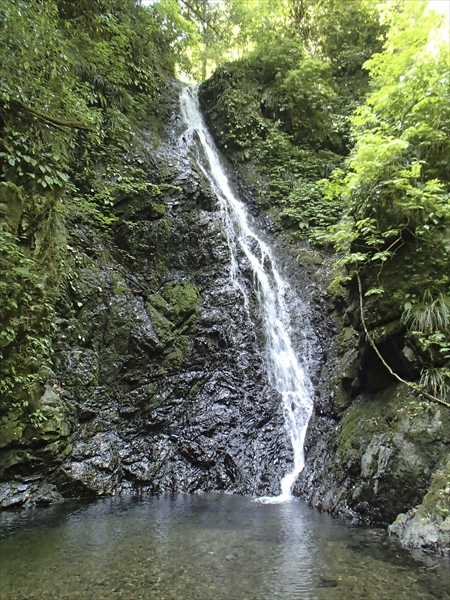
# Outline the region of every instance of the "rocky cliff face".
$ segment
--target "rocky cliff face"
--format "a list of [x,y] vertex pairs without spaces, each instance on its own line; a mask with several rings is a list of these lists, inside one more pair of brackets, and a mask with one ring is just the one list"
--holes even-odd
[[[293,490],[315,507],[353,520],[384,525],[396,520],[390,531],[409,547],[428,549],[444,553],[449,553],[447,508],[450,501],[447,463],[450,452],[450,413],[445,407],[419,399],[409,387],[393,380],[374,353],[363,340],[363,336],[350,326],[342,326],[342,320],[337,318],[341,324],[329,348],[327,361],[321,375],[315,414],[310,422],[306,442],[306,465]],[[434,493],[428,492],[431,483]]]
[[[223,490],[256,495],[279,493],[280,480],[292,462],[290,443],[285,432],[280,396],[267,380],[262,329],[255,297],[247,309],[229,279],[230,254],[214,194],[185,141],[177,100],[178,89],[173,89],[171,120],[156,149],[152,131],[143,132],[139,160],[150,181],[158,184],[163,193],[127,197],[113,208],[119,221],[108,227],[93,224],[83,213],[75,213],[67,224],[69,261],[64,289],[59,304],[58,330],[54,339],[53,374],[42,403],[57,406],[58,419],[45,420],[48,436],[41,435],[38,447],[23,439],[10,448],[11,459],[3,465],[2,506],[52,502],[59,496],[67,497],[132,492]],[[319,344],[311,327],[306,330],[303,316],[292,323],[300,346],[307,330],[308,346]],[[299,291],[311,284],[306,273],[303,278],[296,274]],[[52,458],[44,463],[39,456],[44,452]]]
[[[448,503],[448,481],[439,488],[440,505],[430,510],[430,499],[418,508],[418,515],[427,515],[426,527],[418,528],[412,520],[417,511],[401,515],[422,502],[435,472],[444,473],[450,450],[450,413],[445,407],[418,399],[406,385],[398,383],[389,373],[366,341],[362,331],[357,294],[350,294],[346,301],[333,299],[327,292],[332,258],[324,250],[312,247],[306,241],[289,244],[287,234],[279,229],[276,236],[293,282],[299,273],[306,270],[309,274],[308,300],[320,349],[314,380],[316,388],[315,411],[310,422],[305,442],[306,465],[294,486],[294,492],[315,507],[357,522],[388,524],[401,514],[396,526],[391,528],[391,532],[400,536],[404,544],[447,552],[446,519],[442,497]],[[384,358],[393,369],[403,377],[410,378],[414,369],[414,361],[408,352],[398,314],[386,300],[383,312],[371,312],[368,305],[366,320]],[[242,163],[223,137],[223,123],[217,111],[214,85],[205,83],[201,96],[211,129],[219,146],[235,164],[242,192],[252,206],[252,165]]]
[[[113,208],[119,220],[108,227],[75,212],[68,223],[67,271],[59,305],[58,330],[54,338],[53,375],[39,403],[42,419],[25,429],[17,416],[11,413],[2,420],[0,505],[4,507],[48,503],[64,497],[140,492],[219,490],[258,495],[279,493],[280,480],[292,463],[291,449],[284,428],[280,397],[267,380],[262,330],[255,297],[248,311],[228,279],[229,251],[214,194],[184,139],[175,86],[168,98],[173,114],[158,142],[152,130],[142,132],[139,154],[129,158],[138,162],[162,192],[126,197]],[[274,247],[284,274],[292,286],[293,337],[298,353],[308,353],[309,375],[316,389],[315,409],[305,441],[306,465],[293,490],[316,507],[357,521],[388,523],[421,502],[436,469],[444,466],[450,449],[450,416],[444,408],[420,402],[405,387],[395,383],[363,340],[354,306],[336,306],[326,292],[330,257],[305,243],[294,242],[255,201],[252,186],[239,169],[233,179],[259,226]],[[389,317],[383,316],[372,326],[385,328],[388,344],[398,342],[389,332]],[[308,318],[294,310],[298,299],[308,304]]]

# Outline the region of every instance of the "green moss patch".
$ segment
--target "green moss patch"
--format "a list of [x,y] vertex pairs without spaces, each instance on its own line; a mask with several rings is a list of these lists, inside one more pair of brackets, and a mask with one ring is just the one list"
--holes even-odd
[[154,330],[165,348],[163,360],[169,366],[173,368],[179,368],[188,353],[190,340],[196,329],[198,314],[198,309],[202,300],[198,288],[188,281],[169,282],[162,286],[158,293],[149,295],[145,304],[145,308],[151,319]]
[[[357,403],[348,409],[341,422],[341,430],[338,440],[340,453],[344,455],[350,451],[364,449],[370,441],[374,435],[382,433],[394,434],[400,432],[411,438],[417,438],[417,442],[426,445],[432,439],[424,439],[434,412],[435,408],[428,403],[417,399],[411,389],[404,385],[394,385],[369,398],[365,396]],[[450,426],[449,419],[444,419],[439,426],[440,434],[436,430],[431,435],[435,442],[437,436],[447,435],[450,442]]]

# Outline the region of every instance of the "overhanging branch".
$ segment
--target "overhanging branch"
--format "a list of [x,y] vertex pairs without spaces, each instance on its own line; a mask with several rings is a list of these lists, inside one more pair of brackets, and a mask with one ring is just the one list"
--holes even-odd
[[49,115],[27,106],[19,102],[13,102],[21,111],[49,124],[53,125],[57,127],[62,127],[83,130],[94,132],[95,130],[90,126],[78,121],[74,121],[66,120]]
[[222,41],[223,37],[215,27],[210,24],[208,24],[204,17],[186,0],[180,0],[184,5],[196,15],[199,20],[213,31],[218,37]]

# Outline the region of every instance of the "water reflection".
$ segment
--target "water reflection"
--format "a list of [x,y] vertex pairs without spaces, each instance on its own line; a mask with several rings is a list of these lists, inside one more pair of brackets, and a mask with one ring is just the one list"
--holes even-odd
[[262,504],[243,497],[214,494],[201,494],[196,496],[180,495],[173,498],[162,497],[143,500],[114,498],[83,505],[67,505],[34,511],[27,515],[0,514],[2,533],[0,545],[0,597],[4,600],[25,600],[89,598],[115,598],[173,600],[250,600],[281,599],[285,600],[418,599],[450,599],[449,562],[441,558],[410,554],[379,529],[349,528],[339,521],[311,510],[298,500],[283,504]]
[[275,514],[270,518],[271,529],[274,536],[278,528],[278,537],[274,537],[274,559],[270,570],[272,583],[269,597],[273,597],[276,592],[281,593],[281,598],[315,598],[315,587],[314,566],[317,562],[314,549],[314,533],[307,519],[309,511],[299,511],[298,502],[294,501],[273,507]]

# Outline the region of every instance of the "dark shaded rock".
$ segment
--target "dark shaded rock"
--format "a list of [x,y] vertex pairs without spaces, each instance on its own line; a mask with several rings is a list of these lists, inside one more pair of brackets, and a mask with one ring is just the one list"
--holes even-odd
[[21,483],[12,482],[10,483],[0,483],[0,508],[14,508],[23,505],[30,498],[32,491],[32,486]]
[[398,536],[403,545],[412,548],[418,548],[429,551],[434,551],[446,555],[450,555],[450,460],[446,465],[435,473],[428,491],[420,505],[411,510],[406,514],[399,514],[394,523],[389,526],[389,533]]
[[[221,490],[258,495],[279,493],[281,478],[292,466],[292,453],[285,429],[280,397],[268,380],[265,364],[264,334],[254,293],[246,307],[240,290],[230,282],[230,252],[214,193],[183,140],[183,125],[175,114],[167,140],[145,158],[150,180],[168,183],[167,191],[157,197],[157,203],[147,196],[124,200],[116,207],[119,221],[107,232],[77,218],[68,227],[75,270],[61,310],[60,329],[55,338],[54,380],[69,411],[73,428],[72,451],[52,478],[64,496],[85,496],[139,491],[143,492]],[[293,319],[293,331],[304,328],[306,318],[300,314]],[[248,268],[244,284],[252,287],[253,276]],[[316,343],[312,327],[307,334],[310,344]],[[298,296],[294,291],[288,301],[295,303]],[[298,335],[299,353],[304,338]],[[285,260],[285,272],[290,263],[288,254]]]
[[25,483],[11,482],[6,483],[0,483],[0,508],[20,508],[18,507],[32,508],[38,506],[49,506],[63,501],[62,497],[57,490],[55,485],[44,483],[42,484],[29,482]]
[[[439,406],[417,401],[408,387],[400,384],[388,388],[378,394],[362,396],[344,412],[339,422],[332,419],[314,418],[308,433],[307,443],[307,464],[296,485],[296,492],[306,497],[316,507],[347,516],[385,524],[394,519],[397,514],[420,502],[426,492],[433,473],[450,448],[450,418],[446,411]],[[330,443],[334,444],[332,453],[329,452]]]
[[37,502],[46,503],[45,497],[50,498],[49,503],[59,498],[58,493],[42,481],[51,474],[67,457],[73,449],[69,440],[71,429],[67,407],[59,394],[49,386],[46,386],[44,394],[36,400],[36,404],[29,415],[12,411],[2,417],[2,432],[0,438],[2,445],[0,452],[0,476],[1,480],[0,507],[6,508],[24,505],[30,506]]

